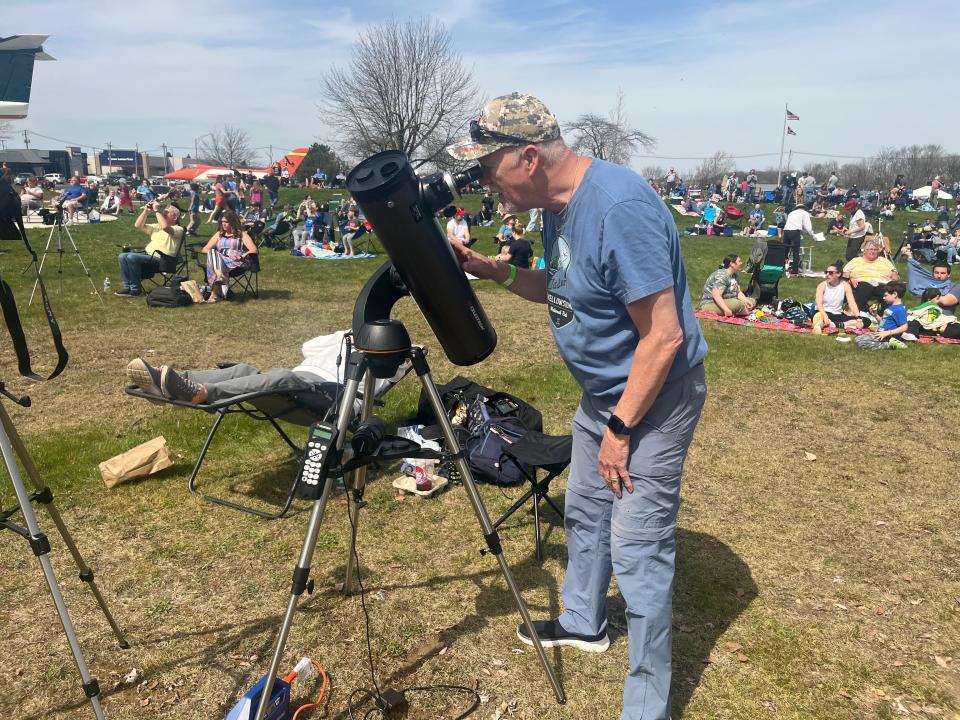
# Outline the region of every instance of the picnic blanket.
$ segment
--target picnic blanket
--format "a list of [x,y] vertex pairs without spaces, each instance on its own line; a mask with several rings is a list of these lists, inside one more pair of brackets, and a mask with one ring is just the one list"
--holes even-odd
[[699,213],[695,212],[689,212],[683,207],[678,204],[668,204],[672,209],[680,215],[683,216],[699,217]]
[[[813,334],[812,327],[798,326],[789,321],[777,319],[767,322],[760,320],[751,320],[745,317],[729,317],[713,312],[698,310],[695,314],[697,318],[735,325],[744,325],[763,329],[784,331],[805,334]],[[960,340],[931,336],[919,336],[916,342],[923,343],[960,344]],[[831,335],[839,333],[837,328],[823,328],[822,335]],[[847,331],[848,336],[869,333],[870,329],[861,331],[855,330]]]
[[316,245],[308,245],[303,246],[300,256],[309,257],[322,260],[349,260],[371,258],[377,257],[375,254],[367,253],[357,253],[353,256],[328,250]]

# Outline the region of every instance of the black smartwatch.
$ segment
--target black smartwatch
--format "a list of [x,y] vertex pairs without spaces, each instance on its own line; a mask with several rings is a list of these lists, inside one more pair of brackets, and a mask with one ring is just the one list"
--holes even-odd
[[616,415],[612,413],[607,422],[607,426],[615,435],[630,435],[631,429]]

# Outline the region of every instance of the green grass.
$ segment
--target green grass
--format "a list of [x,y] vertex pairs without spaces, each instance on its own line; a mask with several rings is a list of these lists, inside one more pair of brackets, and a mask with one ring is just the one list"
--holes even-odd
[[[953,346],[913,345],[905,352],[869,353],[831,339],[706,323],[709,399],[686,465],[678,544],[674,647],[674,717],[840,719],[905,716],[955,718],[960,710],[960,551],[955,470],[960,460],[952,426],[960,380]],[[92,670],[108,693],[103,705],[110,718],[220,717],[264,671],[306,524],[303,506],[287,520],[269,523],[202,502],[184,487],[211,421],[200,413],[160,408],[125,397],[123,368],[133,356],[188,369],[236,359],[264,368],[296,365],[303,340],[348,326],[356,293],[382,259],[326,263],[263,250],[262,299],[172,310],[148,309],[142,299],[96,298],[73,255],[49,257],[44,273],[72,360],[66,372],[53,382],[31,387],[17,377],[12,352],[0,353],[0,378],[35,401],[29,410],[6,404],[134,648],[118,651],[47,517],[37,512],[54,545],[53,560]],[[611,588],[612,649],[600,657],[550,652],[570,699],[566,709],[555,705],[535,660],[513,637],[517,617],[493,559],[479,555],[483,539],[463,492],[457,489],[431,501],[395,500],[388,470],[371,480],[358,536],[379,680],[398,686],[443,683],[476,684],[489,699],[476,716],[486,718],[516,700],[515,718],[617,717],[626,657],[622,599]],[[22,539],[2,534],[0,712],[4,718],[85,718],[90,716],[36,564]],[[543,410],[548,432],[566,432],[579,395],[552,343],[543,306],[528,305],[490,282],[476,288],[499,334],[497,352],[472,369],[449,364],[415,306],[406,299],[395,308],[416,342],[425,344],[438,383],[460,373],[524,397]],[[329,715],[341,717],[350,689],[368,684],[363,616],[357,599],[340,596],[348,534],[343,497],[331,500],[312,567],[317,588],[296,618],[283,669],[305,653],[325,663],[333,678]],[[297,464],[270,428],[228,417],[199,480],[204,487],[263,504],[277,499]],[[544,564],[533,560],[531,519],[521,513],[502,529],[506,555],[535,616],[557,613],[565,559],[562,526],[550,527]],[[162,474],[105,490],[96,464],[162,433],[176,464]],[[117,287],[116,246],[138,239],[128,216],[119,222],[69,227],[98,289],[107,275]],[[49,369],[53,358],[39,306],[26,307],[31,283],[22,246],[5,242],[0,269],[16,293],[38,369]],[[692,297],[726,253],[749,253],[749,239],[681,236]],[[454,717],[464,698],[434,694],[416,697],[407,718]],[[392,424],[413,414],[420,388],[408,379],[392,392],[381,414]],[[843,256],[845,240],[834,238],[814,246],[815,268]],[[782,280],[781,295],[810,300],[816,279]],[[510,493],[484,486],[482,495],[493,517],[510,505]],[[883,225],[896,247],[907,222],[924,216],[910,214]],[[135,666],[143,672],[144,687],[125,687],[120,680]],[[492,254],[494,227],[480,229],[480,250]],[[0,480],[0,504],[14,502],[9,483]],[[49,233],[31,230],[31,243],[41,251]],[[283,200],[296,203],[307,191],[284,189]],[[467,196],[461,204],[475,213],[481,196]]]

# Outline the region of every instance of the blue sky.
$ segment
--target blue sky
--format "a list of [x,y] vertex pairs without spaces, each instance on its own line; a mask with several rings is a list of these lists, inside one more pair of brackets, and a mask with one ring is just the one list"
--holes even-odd
[[[227,122],[247,129],[256,146],[284,148],[337,139],[324,124],[318,78],[334,63],[346,63],[353,43],[366,24],[413,13],[438,18],[452,31],[454,42],[487,98],[519,89],[539,95],[564,123],[585,112],[608,113],[622,89],[631,123],[659,139],[655,155],[693,159],[720,150],[740,156],[768,154],[737,165],[776,166],[785,101],[801,117],[787,146],[798,152],[867,156],[883,145],[939,143],[960,153],[955,131],[960,105],[951,72],[960,3],[938,0],[922,3],[801,0],[758,2],[634,2],[429,0],[415,5],[365,0],[329,9],[315,1],[167,0],[158,3],[102,0],[82,7],[69,0],[4,0],[4,33],[49,33],[46,49],[59,60],[36,65],[30,117],[14,127],[91,146],[158,148],[163,142],[185,153],[209,129]],[[696,160],[638,158],[634,165],[695,166]]]

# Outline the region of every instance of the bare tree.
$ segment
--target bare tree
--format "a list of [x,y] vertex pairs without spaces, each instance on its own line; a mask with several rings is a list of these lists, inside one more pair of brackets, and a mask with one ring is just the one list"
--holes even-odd
[[0,143],[4,143],[8,140],[13,136],[14,132],[13,124],[7,121],[0,121]]
[[229,125],[224,125],[222,129],[215,128],[211,130],[206,138],[200,142],[199,149],[200,158],[204,162],[215,165],[220,165],[232,168],[253,165],[257,159],[248,134],[242,129]]
[[624,93],[619,90],[616,105],[610,112],[608,118],[591,113],[581,115],[565,128],[575,136],[571,147],[576,151],[586,153],[595,157],[622,165],[628,165],[639,149],[652,150],[657,143],[653,137],[639,130],[630,127],[629,121],[624,105]]
[[719,151],[709,158],[705,158],[697,168],[693,171],[691,179],[693,183],[705,187],[711,183],[715,182],[719,182],[722,177],[733,169],[735,165],[734,158],[722,151]]
[[391,20],[368,28],[362,32],[354,48],[349,67],[334,67],[323,77],[321,93],[325,120],[340,133],[345,154],[354,157],[365,157],[376,152],[392,149],[404,151],[415,167],[444,160],[443,148],[460,137],[468,120],[479,115],[480,95],[470,71],[465,68],[458,53],[453,50],[451,36],[443,24],[423,17],[402,22]]

